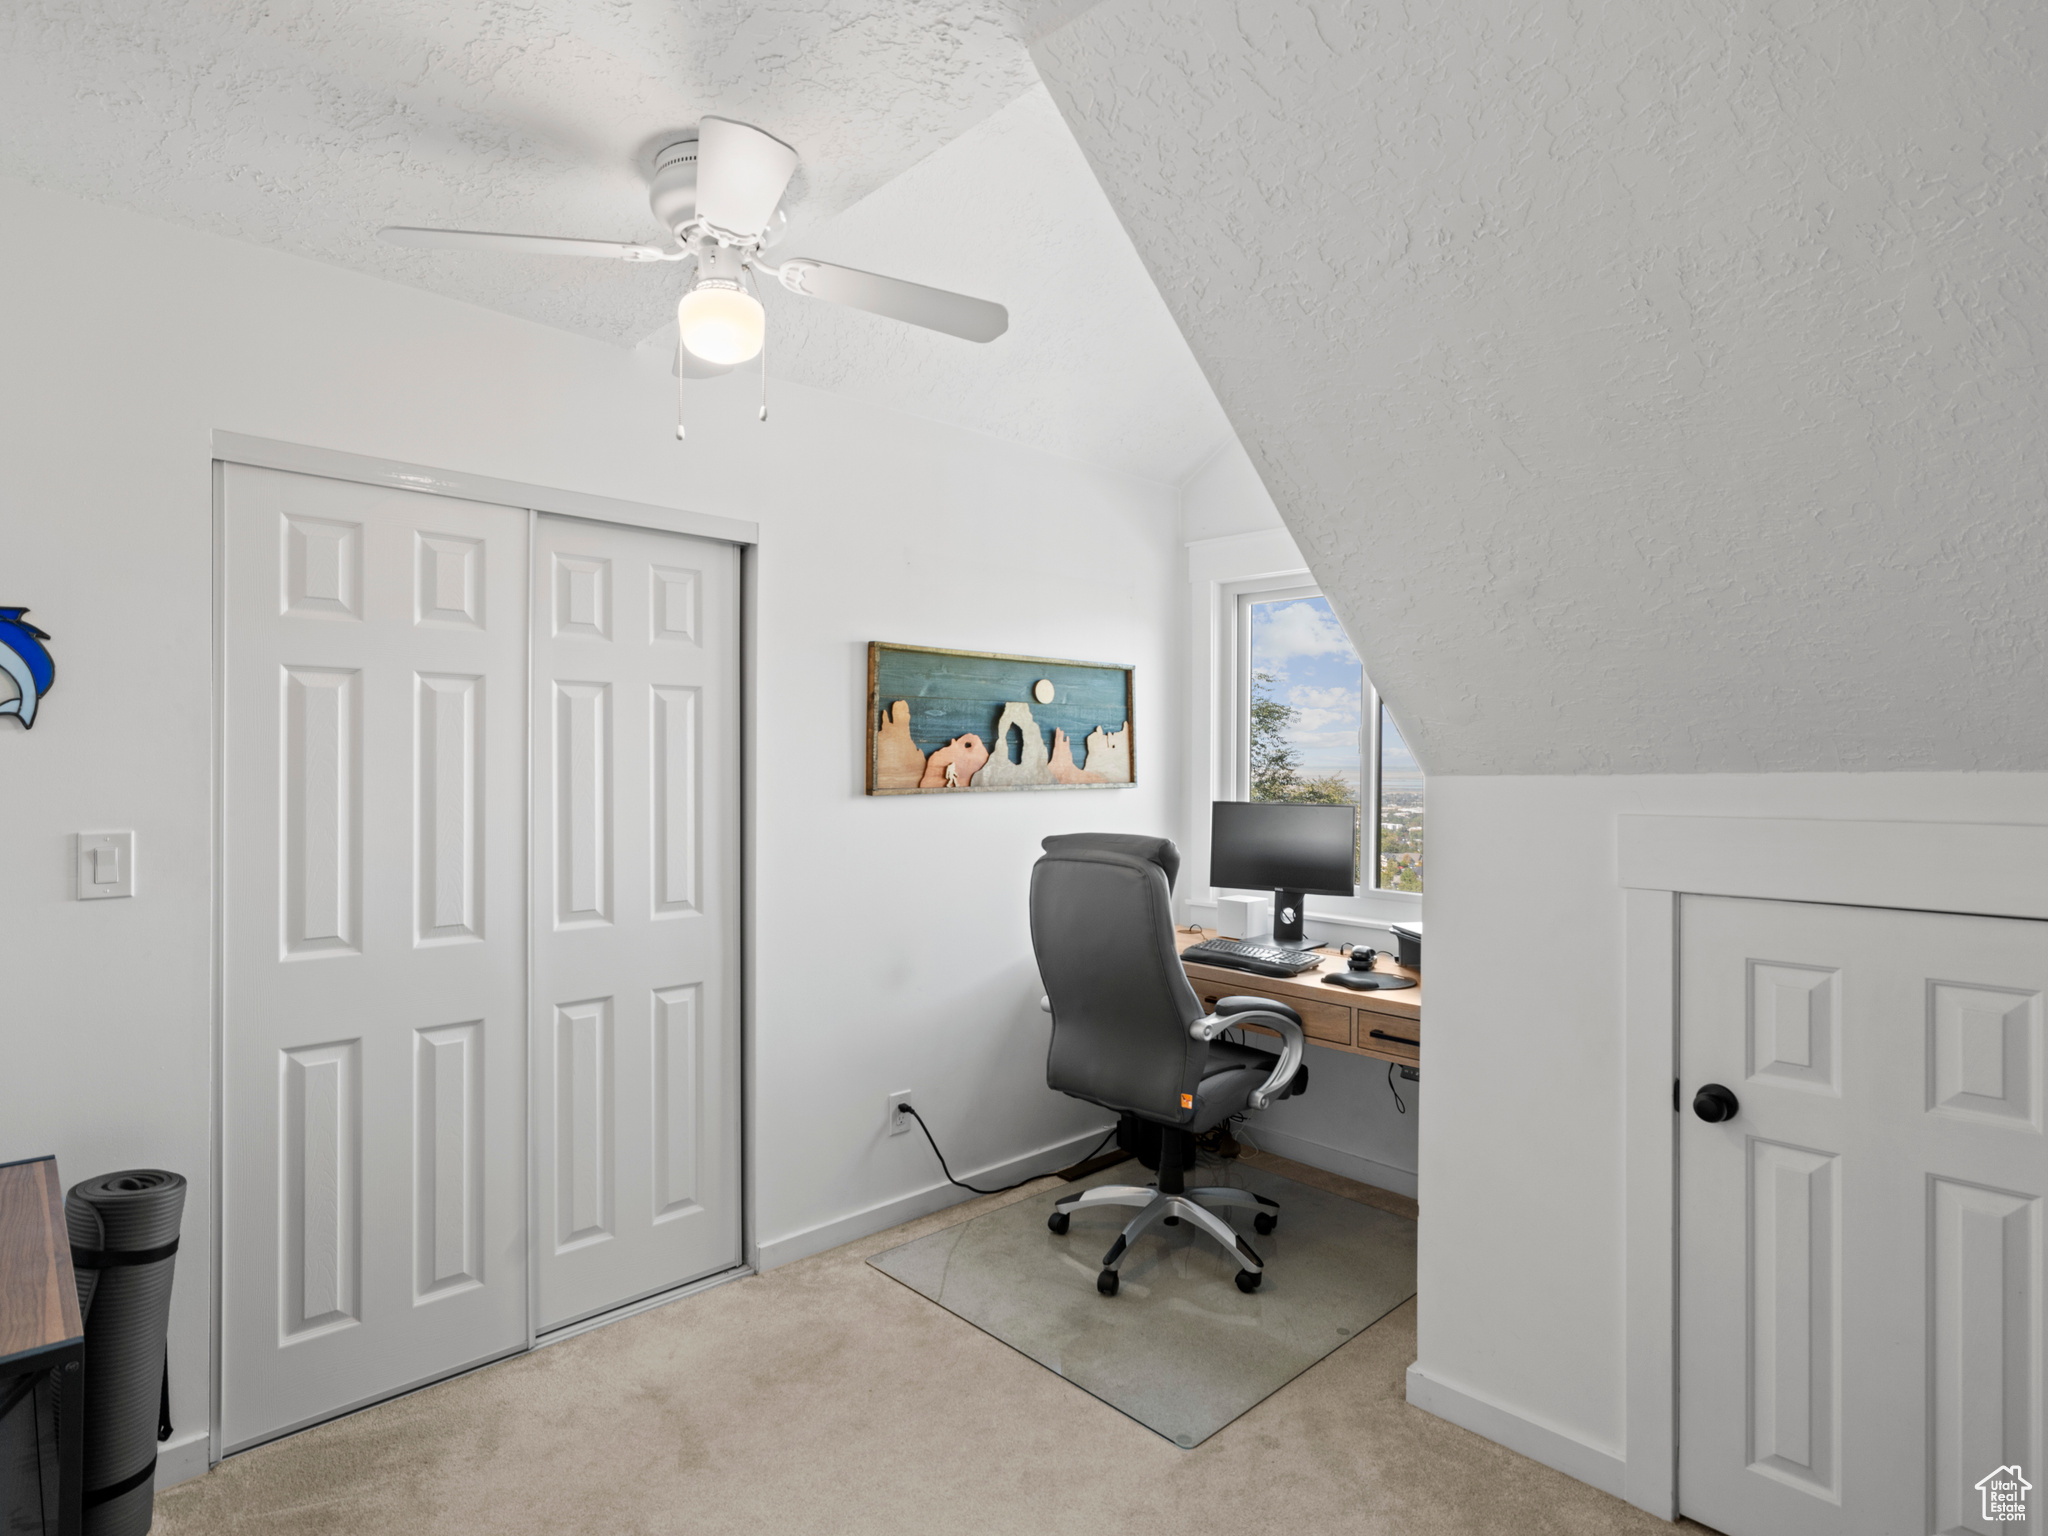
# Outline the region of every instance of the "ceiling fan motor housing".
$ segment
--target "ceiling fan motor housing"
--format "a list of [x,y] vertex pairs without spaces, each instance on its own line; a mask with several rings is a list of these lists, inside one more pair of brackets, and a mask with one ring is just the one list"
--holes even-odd
[[681,239],[683,231],[696,216],[698,138],[694,133],[660,150],[655,158],[655,170],[650,185],[650,204],[657,219]]

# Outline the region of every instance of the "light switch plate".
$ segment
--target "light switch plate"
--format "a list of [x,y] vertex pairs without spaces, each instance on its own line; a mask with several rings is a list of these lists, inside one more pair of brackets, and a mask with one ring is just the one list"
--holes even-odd
[[91,900],[134,896],[134,834],[130,831],[77,833],[75,857],[77,900]]

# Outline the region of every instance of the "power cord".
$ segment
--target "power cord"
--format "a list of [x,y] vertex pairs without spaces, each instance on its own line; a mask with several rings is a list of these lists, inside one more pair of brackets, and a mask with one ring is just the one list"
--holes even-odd
[[[935,1139],[919,1113],[912,1105],[906,1102],[897,1106],[900,1112],[907,1113],[916,1119],[939,1161],[948,1182],[975,1193],[985,1195],[1007,1192],[1047,1176],[1043,1174],[1033,1175],[1010,1185],[994,1189],[986,1189],[966,1183],[953,1176]],[[1113,1125],[1091,1151],[1076,1162],[1083,1162],[1099,1153],[1117,1132]]]
[[1404,1116],[1407,1112],[1407,1105],[1400,1094],[1395,1082],[1396,1065],[1390,1062],[1387,1069],[1387,1084],[1397,1106],[1397,1111]]

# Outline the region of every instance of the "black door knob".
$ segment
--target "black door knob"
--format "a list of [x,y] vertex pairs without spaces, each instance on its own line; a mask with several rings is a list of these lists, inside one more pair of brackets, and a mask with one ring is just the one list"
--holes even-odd
[[1698,1089],[1692,1106],[1698,1118],[1710,1123],[1719,1123],[1732,1119],[1739,1111],[1739,1101],[1732,1091],[1719,1083],[1709,1083]]

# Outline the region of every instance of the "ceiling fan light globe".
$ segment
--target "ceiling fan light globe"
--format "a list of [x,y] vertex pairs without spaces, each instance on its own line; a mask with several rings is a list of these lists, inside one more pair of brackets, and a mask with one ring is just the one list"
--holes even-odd
[[750,360],[760,353],[765,337],[765,313],[759,300],[736,285],[707,280],[692,287],[679,301],[677,316],[681,344],[694,356],[707,363],[730,366]]

